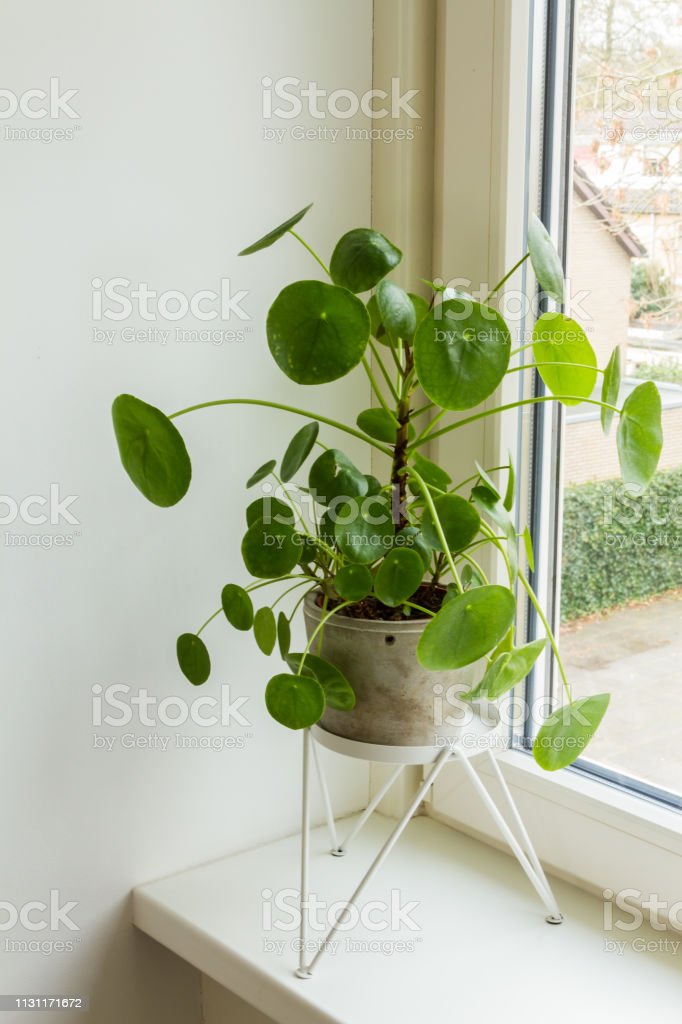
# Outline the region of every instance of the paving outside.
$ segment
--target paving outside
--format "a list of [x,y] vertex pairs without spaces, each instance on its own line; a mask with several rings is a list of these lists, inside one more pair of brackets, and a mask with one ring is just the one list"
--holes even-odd
[[589,759],[682,795],[682,590],[644,604],[617,610],[601,618],[592,619],[562,629],[561,649],[575,698],[610,691],[612,698],[607,713],[589,748]]

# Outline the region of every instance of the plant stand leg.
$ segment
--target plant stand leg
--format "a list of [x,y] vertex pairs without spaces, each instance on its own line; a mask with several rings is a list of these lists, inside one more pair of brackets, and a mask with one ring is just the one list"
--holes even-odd
[[548,911],[547,922],[553,924],[560,924],[563,918],[513,799],[493,755],[489,752],[496,774],[502,785],[504,795],[514,819],[521,833],[525,848],[519,843],[467,756],[458,751],[456,745],[452,751],[458,759],[499,829]]
[[[415,795],[409,807],[375,858],[370,867],[339,914],[335,925],[330,929],[311,962],[307,967],[301,961],[296,974],[299,978],[310,978],[313,971],[348,912],[349,907],[354,904],[393,848],[431,786],[450,757],[450,749],[445,747],[439,754],[431,770]],[[302,886],[302,901],[303,899],[303,884]]]
[[301,978],[309,978],[310,974],[305,965],[306,956],[305,947],[307,936],[307,915],[310,837],[310,770],[309,766],[311,745],[312,741],[310,729],[306,728],[303,734],[302,783],[301,861],[300,884],[300,926],[299,937],[300,941],[299,964],[296,975]]
[[348,835],[335,852],[337,856],[345,855],[351,842],[355,838],[376,808],[389,791],[406,766],[401,764],[396,769],[385,781],[371,800],[366,808],[356,822]]
[[317,744],[312,740],[311,746],[319,785],[324,805],[331,846],[331,853],[334,855],[340,855],[340,850],[334,815],[325,774],[320,761],[319,757]]

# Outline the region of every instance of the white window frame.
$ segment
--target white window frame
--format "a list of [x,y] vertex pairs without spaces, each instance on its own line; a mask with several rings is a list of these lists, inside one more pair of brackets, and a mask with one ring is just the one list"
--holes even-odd
[[[542,213],[554,235],[564,216],[555,187],[553,205],[541,212],[543,87],[547,74],[552,82],[556,112],[565,106],[562,55],[551,69],[545,68],[548,6],[560,26],[570,14],[569,0],[441,0],[437,24],[435,216],[434,264],[446,275],[465,271],[483,282],[496,282],[523,250],[529,208]],[[679,875],[682,852],[682,814],[572,768],[549,774],[540,770],[529,755],[517,750],[501,754],[513,793],[548,869],[593,892],[630,888],[674,902],[679,896]],[[503,463],[511,436],[518,439],[517,453],[528,449],[532,416],[525,412],[479,420],[463,439],[458,430],[456,450],[449,436],[434,452],[438,457],[468,465],[482,454],[490,466]],[[495,827],[478,805],[455,764],[446,770],[432,792],[427,812],[445,823],[497,845]],[[559,444],[544,444],[545,480],[552,480],[538,517],[541,526],[536,543],[539,595],[545,606],[555,604],[555,578],[560,532],[551,499],[562,492],[554,456]],[[528,519],[530,486],[527,466],[520,483],[520,521]],[[556,438],[561,429],[561,412],[548,402],[544,428]],[[534,289],[533,277],[525,268],[510,283],[511,287]],[[535,685],[550,684],[546,665]],[[563,168],[555,162],[553,173],[560,176]]]

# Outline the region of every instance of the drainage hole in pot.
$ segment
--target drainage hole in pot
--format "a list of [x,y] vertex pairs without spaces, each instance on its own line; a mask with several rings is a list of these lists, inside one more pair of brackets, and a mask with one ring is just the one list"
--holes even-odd
[[387,645],[391,645],[395,643],[395,636],[389,635],[385,637],[385,642]]

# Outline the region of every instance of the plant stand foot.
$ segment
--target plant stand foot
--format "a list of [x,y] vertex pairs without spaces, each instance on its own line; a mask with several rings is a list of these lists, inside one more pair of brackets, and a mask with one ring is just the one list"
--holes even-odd
[[545,919],[548,924],[555,925],[560,925],[564,919],[562,914],[557,915],[548,915]]
[[306,968],[300,967],[294,971],[296,977],[300,979],[305,980],[310,979],[313,973]]

